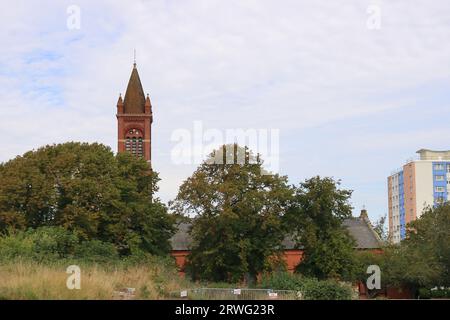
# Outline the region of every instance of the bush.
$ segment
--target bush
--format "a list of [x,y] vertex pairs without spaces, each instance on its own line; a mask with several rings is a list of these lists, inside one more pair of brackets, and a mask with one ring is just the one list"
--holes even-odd
[[318,280],[314,278],[308,278],[300,275],[287,273],[288,272],[279,272],[263,276],[259,287],[270,289],[279,290],[291,290],[300,291],[302,294],[304,299],[311,300],[350,300],[352,296],[352,292],[351,288],[336,281],[332,280]]
[[420,299],[430,299],[431,297],[431,293],[429,289],[425,288],[420,288],[418,291],[419,300]]
[[84,241],[77,245],[74,252],[74,256],[90,262],[108,262],[112,261],[117,260],[119,256],[117,251],[115,247],[112,243],[108,243],[102,242],[98,240],[92,240],[88,241]]
[[30,238],[33,242],[33,247],[34,251],[33,258],[56,259],[71,257],[79,241],[78,236],[72,232],[60,227],[41,227],[34,230],[32,229],[27,231],[25,236]]
[[431,299],[429,298],[436,299],[446,299],[450,298],[450,288],[438,287],[436,287],[431,289],[427,288],[420,288],[418,291],[418,295],[420,299]]
[[306,283],[304,289],[305,298],[312,300],[350,300],[352,296],[351,288],[347,286],[342,285],[337,282],[333,280],[328,280],[320,281],[313,279],[309,279]]
[[78,242],[78,238],[75,234],[60,227],[42,227],[37,229],[31,229],[27,231],[22,231],[12,232],[8,235],[0,237],[0,259],[5,260],[12,260],[16,258],[20,258],[31,259],[39,261],[44,260],[52,260],[64,258],[72,256],[74,249]]
[[450,298],[450,288],[434,288],[430,290],[431,294],[431,298],[439,299],[446,298]]
[[107,243],[97,240],[81,241],[76,234],[61,227],[41,227],[36,229],[30,229],[26,231],[19,231],[13,232],[0,238],[0,261],[9,261],[17,259],[21,259],[37,261],[48,261],[48,262],[65,259],[75,259],[84,260],[87,262],[105,262],[117,260],[119,256],[115,247],[112,243]]
[[274,272],[276,273],[267,274],[263,276],[260,283],[260,287],[265,288],[277,290],[299,290],[299,288],[302,288],[303,282],[301,277],[287,272]]

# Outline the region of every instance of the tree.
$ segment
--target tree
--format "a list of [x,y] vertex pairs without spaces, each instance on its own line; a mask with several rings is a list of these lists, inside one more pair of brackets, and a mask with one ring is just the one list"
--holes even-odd
[[382,254],[359,254],[360,265],[359,268],[359,276],[361,280],[366,279],[365,271],[368,265],[373,264],[378,265],[381,270],[381,278],[382,286],[406,286],[411,289],[439,287],[450,287],[450,281],[449,273],[450,265],[450,202],[434,208],[427,208],[419,218],[407,225],[407,237],[399,244],[395,244],[384,247]]
[[432,252],[434,259],[439,266],[440,272],[439,276],[430,278],[428,281],[434,285],[441,285],[450,287],[450,201],[435,208],[429,208],[422,214],[420,218],[412,222],[409,227],[408,237],[405,244],[412,249],[417,248],[422,252]]
[[295,195],[292,205],[284,219],[286,227],[294,236],[298,246],[304,248],[304,256],[302,262],[296,267],[298,272],[323,279],[329,278],[350,279],[355,271],[354,241],[341,224],[344,219],[351,217],[352,208],[349,201],[352,191],[343,189],[339,189],[340,181],[335,181],[331,178],[322,178],[316,176],[300,184],[295,191]]
[[386,274],[388,282],[407,284],[415,288],[419,287],[450,286],[450,203],[446,203],[433,208],[427,208],[418,219],[408,224],[407,234],[406,239],[401,242],[400,245],[394,246],[386,257]]
[[190,272],[194,279],[201,279],[217,281],[240,281],[247,275],[253,280],[259,272],[267,269],[280,251],[284,233],[282,229],[281,218],[293,193],[287,184],[287,178],[276,174],[266,176],[262,173],[263,163],[259,156],[254,156],[246,149],[231,144],[214,151],[181,186],[178,195],[171,205],[174,211],[179,214],[196,215],[193,220],[191,234],[193,241],[188,263]]
[[167,213],[164,205],[157,199],[151,199],[151,195],[156,192],[158,179],[157,174],[149,170],[147,163],[142,159],[136,158],[127,153],[122,153],[114,156],[110,148],[100,144],[70,143],[48,146],[32,151],[0,165],[0,231],[5,232],[7,228],[24,229],[45,226],[61,226],[76,233],[83,240],[97,239],[102,241],[114,243],[121,254],[128,254],[135,250],[141,250],[151,253],[160,254],[169,250],[170,245],[168,240],[173,232],[172,220]]
[[373,229],[377,234],[381,240],[386,241],[388,240],[388,235],[386,229],[386,215],[382,216],[376,221],[374,226]]

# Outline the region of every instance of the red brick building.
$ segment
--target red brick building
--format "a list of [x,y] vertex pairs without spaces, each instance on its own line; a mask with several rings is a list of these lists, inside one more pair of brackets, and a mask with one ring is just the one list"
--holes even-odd
[[120,94],[117,104],[118,138],[118,152],[128,151],[137,156],[144,157],[151,167],[151,126],[153,121],[152,108],[149,95],[145,96],[136,65],[135,63],[129,80],[124,99]]
[[[362,210],[360,216],[347,219],[343,222],[349,233],[355,240],[356,244],[355,250],[366,250],[378,252],[381,252],[382,242],[374,230],[368,218],[366,210]],[[175,258],[180,274],[184,275],[184,269],[187,257],[190,251],[191,239],[189,235],[190,224],[182,222],[178,226],[178,232],[171,238],[172,254]],[[283,252],[284,261],[289,272],[294,272],[295,268],[302,260],[304,252],[303,248],[296,246],[295,242],[289,237],[286,237],[282,243],[284,249]]]

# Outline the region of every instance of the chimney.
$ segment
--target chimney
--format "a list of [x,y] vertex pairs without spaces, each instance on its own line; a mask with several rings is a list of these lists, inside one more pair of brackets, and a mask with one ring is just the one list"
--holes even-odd
[[360,218],[364,219],[368,219],[368,214],[366,209],[364,207],[361,211],[360,216]]

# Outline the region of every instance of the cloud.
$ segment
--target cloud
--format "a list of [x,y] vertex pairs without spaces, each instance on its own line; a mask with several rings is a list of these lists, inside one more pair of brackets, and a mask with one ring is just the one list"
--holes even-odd
[[[181,128],[191,129],[195,120],[202,120],[205,127],[222,130],[237,128],[280,128],[282,170],[295,182],[316,173],[331,174],[341,178],[355,190],[355,207],[361,206],[366,196],[358,197],[358,192],[372,195],[366,206],[377,214],[386,211],[384,186],[378,188],[392,168],[400,165],[406,155],[429,143],[442,148],[449,148],[442,137],[446,124],[422,123],[421,114],[425,107],[430,119],[448,114],[449,95],[437,88],[447,88],[449,83],[450,57],[450,4],[445,0],[428,3],[417,1],[272,1],[266,0],[254,1],[76,1],[81,10],[81,30],[68,30],[66,25],[68,1],[41,1],[38,9],[25,1],[18,1],[1,15],[0,84],[1,107],[0,129],[3,139],[0,145],[0,162],[33,148],[49,143],[71,140],[98,141],[116,148],[116,131],[115,106],[119,93],[124,92],[131,70],[133,49],[137,49],[138,67],[145,90],[150,93],[154,108],[153,145],[154,165],[161,174],[161,197],[165,200],[173,198],[181,181],[192,172],[193,166],[176,167],[170,162],[171,132]],[[373,31],[366,28],[368,4],[378,4],[382,10],[381,30]],[[437,102],[431,99],[436,93],[443,97]],[[400,120],[395,124],[392,117]]]

